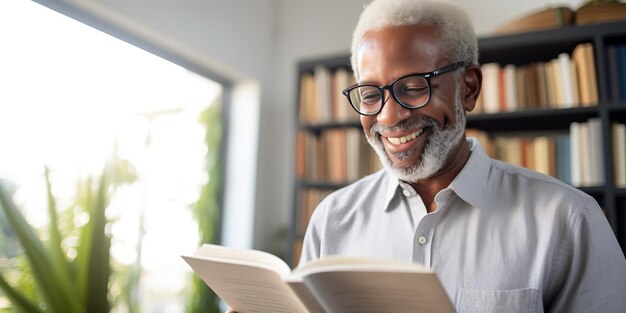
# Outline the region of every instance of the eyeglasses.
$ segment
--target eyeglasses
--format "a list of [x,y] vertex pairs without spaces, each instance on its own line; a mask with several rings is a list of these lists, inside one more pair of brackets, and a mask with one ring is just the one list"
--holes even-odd
[[396,102],[408,109],[415,109],[423,107],[429,102],[431,95],[431,78],[450,72],[467,65],[466,62],[456,62],[427,73],[419,73],[409,74],[401,77],[386,86],[381,86],[366,84],[360,85],[356,85],[346,88],[342,92],[348,99],[351,105],[359,114],[369,116],[377,114],[381,111],[383,106],[389,98],[385,99],[385,90],[389,90],[389,92]]

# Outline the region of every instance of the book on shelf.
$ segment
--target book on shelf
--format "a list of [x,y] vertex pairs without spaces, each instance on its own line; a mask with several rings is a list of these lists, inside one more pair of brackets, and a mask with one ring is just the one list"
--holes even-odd
[[321,65],[315,66],[312,73],[304,73],[300,75],[299,119],[300,123],[315,124],[330,122],[345,122],[358,120],[358,116],[353,110],[341,92],[345,88],[353,84],[354,79],[351,73],[346,69],[340,68],[333,71]]
[[557,178],[566,183],[572,184],[572,166],[571,168],[572,157],[570,157],[570,148],[571,142],[569,134],[562,134],[554,136],[555,143],[556,165]]
[[581,123],[574,122],[570,124],[569,131],[570,142],[571,168],[571,184],[574,186],[583,186],[582,169],[581,167],[583,150],[582,152],[580,145],[581,139]]
[[580,167],[581,171],[580,181],[576,186],[590,186],[591,180],[591,161],[590,132],[588,123],[580,123],[579,129],[579,133],[578,152],[580,154],[579,163],[577,164],[573,164],[572,166]]
[[315,66],[313,74],[316,94],[317,103],[315,104],[318,111],[316,122],[323,122],[331,120],[331,114],[332,110],[331,105],[332,101],[331,90],[331,74],[329,70],[323,66],[319,65]]
[[584,122],[570,123],[571,159],[572,172],[571,179],[573,186],[582,186],[586,187],[599,186],[605,184],[604,168],[605,166],[602,139],[601,122],[600,118],[591,118]]
[[536,101],[538,106],[542,108],[547,108],[549,104],[549,95],[547,78],[546,69],[544,63],[534,63],[529,66],[534,69],[533,72],[535,77],[533,81],[535,88],[537,91]]
[[351,72],[344,68],[340,68],[334,71],[333,78],[333,85],[331,90],[333,98],[332,106],[333,110],[332,119],[339,122],[358,121],[358,114],[354,111],[344,95],[340,92],[344,89],[356,83],[355,80]]
[[200,247],[191,255],[182,256],[196,273],[225,303],[238,312],[287,312],[291,313],[308,312],[418,312],[451,313],[456,312],[437,276],[433,271],[419,264],[395,261],[342,257],[330,257],[312,261],[292,271],[286,263],[276,256],[262,251],[238,249],[206,244]]
[[303,180],[324,181],[334,183],[348,183],[382,168],[374,151],[368,144],[361,128],[350,127],[330,128],[323,131],[318,135],[310,131],[299,130],[296,136],[296,177]]
[[568,53],[564,53],[559,54],[556,62],[559,72],[556,76],[561,86],[561,90],[560,94],[562,97],[557,104],[561,107],[569,108],[574,107],[575,104],[580,103],[578,96],[578,91],[577,84],[578,78],[574,63],[573,63]]
[[304,179],[307,175],[307,170],[306,166],[307,162],[307,145],[306,141],[307,133],[303,131],[298,131],[296,132],[295,157],[295,172],[296,178],[300,179]]
[[575,24],[580,25],[626,19],[626,4],[617,2],[604,2],[602,3],[588,3],[578,8],[574,13]]
[[318,115],[317,94],[314,76],[311,74],[307,73],[301,75],[300,78],[299,105],[298,118],[301,123],[310,123],[315,122],[319,120]]
[[602,133],[601,126],[601,122],[600,118],[591,118],[587,121],[588,127],[588,135],[589,143],[588,141],[589,165],[589,178],[587,182],[587,186],[599,186],[603,185],[605,181],[604,176],[604,162]]
[[481,66],[483,77],[483,88],[480,96],[482,99],[482,108],[485,113],[495,113],[500,111],[499,106],[500,108],[499,100],[500,102],[500,82],[499,84],[501,67],[498,63],[488,63]]
[[535,169],[539,172],[539,166],[542,161],[537,155],[540,151],[540,147],[536,147],[536,143],[535,139],[529,138],[520,138],[521,150],[521,165],[527,168],[531,169]]
[[542,30],[561,27],[573,24],[573,19],[574,13],[569,7],[559,6],[560,7],[547,8],[532,12],[506,23],[496,29],[496,34],[500,35]]
[[[516,85],[517,89],[515,93],[516,95],[517,103],[521,105],[514,107],[507,105],[505,110],[509,112],[522,110],[534,107],[530,102],[530,89],[529,83],[528,70],[527,66],[516,67]],[[509,92],[506,89],[505,92]]]
[[[578,187],[591,187],[604,185],[606,181],[604,170],[604,151],[600,118],[591,118],[586,121],[570,123],[569,133],[561,132],[549,133],[541,136],[520,134],[490,135],[484,131],[469,129],[465,132],[467,136],[477,138],[491,157],[555,177],[560,180]],[[625,149],[626,143],[622,136],[626,136],[623,124],[613,123],[613,157],[616,176],[616,185],[622,186],[622,181],[626,186],[626,157],[622,157],[626,152],[619,149]],[[623,175],[620,180],[619,174]]]
[[522,65],[487,63],[481,65],[483,76],[483,84],[478,107],[475,113],[487,113],[510,112],[540,108],[565,108],[598,105],[598,91],[593,47],[591,43],[584,43],[576,46],[571,55],[567,53],[561,53],[554,59],[544,62],[538,62]]
[[598,103],[598,91],[596,77],[595,61],[593,46],[591,43],[586,43],[577,45],[572,53],[572,59],[573,59],[578,71],[578,86],[580,97],[580,102],[582,106],[589,106]]
[[555,177],[557,174],[555,160],[556,162],[555,147],[555,142],[553,137],[539,136],[540,137],[535,137],[530,145],[533,147],[534,158],[534,162],[532,162],[533,168],[537,171],[541,173]]
[[571,183],[571,174],[572,172],[570,150],[570,134],[564,133],[556,133],[543,136],[532,135],[489,135],[487,132],[473,129],[466,129],[466,137],[473,137],[477,139],[490,157],[546,174],[557,178],[567,183]]
[[324,132],[322,135],[328,146],[326,158],[327,170],[327,179],[332,182],[347,182],[347,168],[348,164],[347,153],[347,132],[342,129],[332,129]]

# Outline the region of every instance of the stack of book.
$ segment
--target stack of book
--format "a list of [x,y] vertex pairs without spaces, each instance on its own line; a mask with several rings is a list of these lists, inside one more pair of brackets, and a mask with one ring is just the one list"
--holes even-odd
[[598,92],[596,76],[596,68],[592,43],[585,43],[577,45],[571,55],[564,53],[559,54],[557,58],[547,62],[541,62],[520,66],[509,64],[503,66],[497,63],[488,63],[481,66],[483,74],[483,89],[474,112],[485,113],[511,112],[531,109],[546,108],[566,108],[598,105]]
[[[486,132],[475,130],[467,130],[467,136],[477,138],[490,156],[497,159],[533,170],[555,177],[564,182],[580,187],[601,186],[605,184],[604,165],[604,159],[602,143],[601,123],[599,118],[592,118],[585,122],[576,122],[571,124],[569,133],[563,133],[547,134],[539,136],[526,135],[511,135],[489,136]],[[620,157],[620,153],[626,154],[623,147],[616,151],[614,160],[622,165],[616,165],[616,170],[626,166],[626,158]],[[613,134],[614,139],[624,135],[623,125],[616,124],[614,132],[622,132],[621,136]],[[626,186],[626,177],[624,177],[624,183]],[[626,144],[622,140],[622,147]],[[626,171],[622,170],[624,176]]]
[[338,183],[347,183],[374,172],[381,168],[378,158],[373,149],[369,146],[361,128],[334,128],[323,131],[319,136],[314,133],[306,131],[297,132],[296,155],[296,174],[297,178],[304,180]]
[[575,13],[575,24],[580,25],[605,22],[626,19],[626,4],[615,1],[612,2],[608,1],[587,1],[587,3],[578,8]]
[[330,122],[342,122],[354,120],[358,120],[358,114],[353,110],[345,97],[341,92],[345,88],[354,84],[354,78],[350,72],[344,68],[340,68],[332,72],[327,68],[323,66],[316,66],[312,73],[307,73],[300,76],[300,91],[299,122],[305,124],[316,124]]
[[605,184],[604,171],[605,165],[604,160],[602,135],[600,118],[590,118],[587,122],[575,123],[570,124],[571,156],[572,172],[571,170],[572,184],[575,186],[601,186]]
[[572,25],[580,25],[613,21],[626,19],[626,4],[616,1],[612,2],[606,1],[586,1],[588,2],[574,10],[566,6],[549,7],[522,14],[518,17],[499,26],[495,32],[500,35],[545,30],[555,28],[566,27]]

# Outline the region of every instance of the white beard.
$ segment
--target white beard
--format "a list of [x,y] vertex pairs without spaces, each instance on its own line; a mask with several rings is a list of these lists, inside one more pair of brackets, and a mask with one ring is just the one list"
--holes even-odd
[[[381,162],[386,170],[392,175],[401,180],[408,182],[415,182],[419,180],[431,177],[437,172],[442,169],[452,150],[459,142],[465,131],[466,118],[461,104],[460,93],[460,84],[457,82],[455,93],[455,104],[456,118],[454,124],[444,129],[439,129],[435,120],[429,117],[423,117],[402,121],[396,126],[389,128],[376,123],[369,129],[369,136],[366,136],[367,140],[377,153]],[[380,138],[379,132],[402,129],[412,130],[421,127],[429,127],[433,130],[431,134],[427,139],[423,154],[417,163],[405,168],[401,168],[394,166],[388,155]],[[400,160],[408,158],[411,154],[418,152],[410,150],[393,155]]]

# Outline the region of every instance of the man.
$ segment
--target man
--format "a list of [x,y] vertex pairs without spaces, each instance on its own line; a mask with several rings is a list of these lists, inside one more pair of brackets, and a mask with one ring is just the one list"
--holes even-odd
[[305,236],[301,263],[333,255],[343,255],[403,260],[425,264],[435,270],[458,312],[626,312],[626,261],[605,217],[594,199],[578,190],[551,177],[490,159],[476,140],[465,138],[465,114],[473,109],[480,91],[482,78],[478,62],[477,41],[467,14],[451,4],[430,0],[375,0],[364,9],[354,32],[351,61],[357,83],[343,92],[360,115],[365,135],[386,168],[330,195],[315,210]]
[[595,200],[577,189],[550,177],[488,158],[478,142],[465,137],[465,114],[473,109],[480,91],[482,78],[478,62],[477,41],[467,14],[449,3],[428,0],[376,0],[366,7],[354,31],[351,60],[357,84],[343,91],[360,115],[365,135],[386,168],[337,191],[322,201],[314,213],[304,239],[302,263],[336,254],[393,259],[422,263],[436,271],[458,312],[626,312],[626,260],[606,219]]

